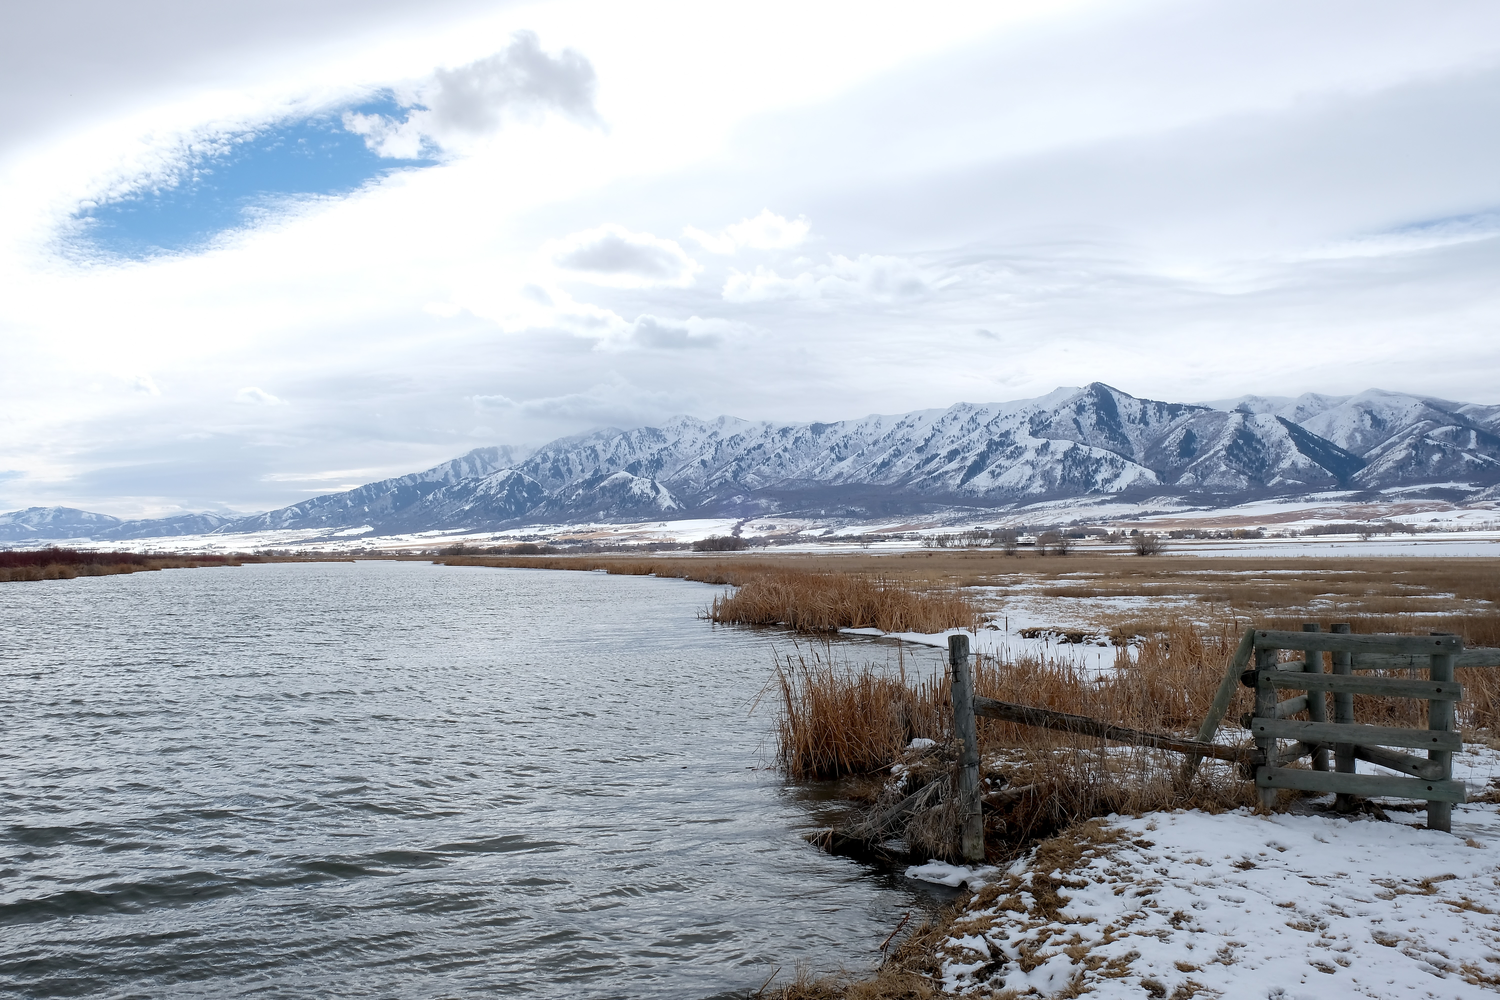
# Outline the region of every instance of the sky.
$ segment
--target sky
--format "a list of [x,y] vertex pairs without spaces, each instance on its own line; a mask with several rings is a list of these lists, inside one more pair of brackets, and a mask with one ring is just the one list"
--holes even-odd
[[0,510],[57,503],[127,517],[262,510],[422,468],[489,444],[533,445],[602,426],[635,427],[682,414],[805,422],[1024,398],[1098,380],[1139,396],[1178,401],[1386,389],[1500,404],[1500,5],[1488,2],[1078,0],[893,3],[574,2],[53,0],[8,11],[0,65]]

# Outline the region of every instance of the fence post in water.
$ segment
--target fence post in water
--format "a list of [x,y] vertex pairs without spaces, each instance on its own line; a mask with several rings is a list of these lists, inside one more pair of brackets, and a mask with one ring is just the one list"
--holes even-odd
[[978,863],[984,860],[983,820],[979,782],[979,757],[976,719],[974,711],[974,686],[968,635],[958,634],[949,637],[949,659],[951,670],[951,693],[954,715],[953,729],[955,737],[961,742],[958,762],[957,791],[961,818],[961,849],[965,862]]

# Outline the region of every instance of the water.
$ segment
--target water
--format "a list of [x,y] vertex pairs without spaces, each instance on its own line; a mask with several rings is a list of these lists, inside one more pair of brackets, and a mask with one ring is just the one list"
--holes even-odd
[[698,997],[757,988],[776,968],[867,963],[902,913],[925,903],[907,880],[813,850],[798,836],[819,819],[767,769],[769,711],[749,712],[784,636],[713,628],[696,617],[714,591],[697,583],[636,577],[368,562],[246,566],[0,586],[0,994],[24,996]]

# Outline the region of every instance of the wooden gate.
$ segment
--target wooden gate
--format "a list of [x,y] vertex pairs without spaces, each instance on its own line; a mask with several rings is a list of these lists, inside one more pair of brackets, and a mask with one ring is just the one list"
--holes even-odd
[[[1353,796],[1393,796],[1427,801],[1427,826],[1433,830],[1451,831],[1451,803],[1466,801],[1464,784],[1452,780],[1452,755],[1463,747],[1455,723],[1455,703],[1462,698],[1462,687],[1453,680],[1455,661],[1464,648],[1459,636],[1352,635],[1347,625],[1336,625],[1327,634],[1311,623],[1302,632],[1253,630],[1254,668],[1243,672],[1240,681],[1256,691],[1255,709],[1246,720],[1259,748],[1254,777],[1265,805],[1271,807],[1280,788],[1338,794],[1338,806],[1347,809]],[[1428,729],[1363,725],[1354,720],[1353,699],[1355,695],[1420,699],[1428,702]],[[1426,680],[1353,675],[1352,670],[1386,669],[1425,667]],[[1413,777],[1355,774],[1358,759]],[[1282,766],[1303,757],[1312,757],[1312,770]],[[1283,662],[1281,650],[1301,651],[1304,657]],[[1326,719],[1328,692],[1333,695],[1334,720]],[[1331,673],[1324,673],[1323,653],[1331,654]],[[1425,758],[1391,749],[1426,750]],[[1284,699],[1278,696],[1284,691],[1305,693]],[[1306,712],[1308,721],[1289,718]],[[1280,739],[1297,741],[1283,749]],[[1333,769],[1329,767],[1329,749],[1333,751]]]

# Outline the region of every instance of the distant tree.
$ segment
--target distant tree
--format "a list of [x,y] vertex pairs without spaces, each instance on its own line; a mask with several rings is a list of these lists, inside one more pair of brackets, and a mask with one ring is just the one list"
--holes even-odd
[[996,537],[997,543],[1006,556],[1015,556],[1019,546],[1019,534],[1015,529],[998,529]]
[[1131,540],[1134,553],[1139,556],[1150,556],[1160,554],[1163,548],[1163,544],[1160,536],[1152,533],[1140,532],[1133,535]]
[[1041,533],[1037,538],[1038,554],[1044,556],[1057,549],[1063,545],[1063,536],[1059,531],[1049,530]]
[[692,546],[693,551],[736,551],[743,550],[749,547],[748,543],[745,539],[735,536],[723,536],[713,535],[694,542]]
[[1053,544],[1054,549],[1057,555],[1062,556],[1066,556],[1075,546],[1076,540],[1066,532],[1059,532],[1056,539]]

